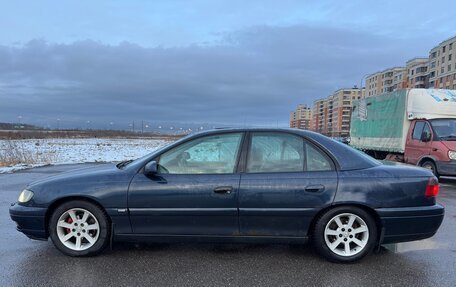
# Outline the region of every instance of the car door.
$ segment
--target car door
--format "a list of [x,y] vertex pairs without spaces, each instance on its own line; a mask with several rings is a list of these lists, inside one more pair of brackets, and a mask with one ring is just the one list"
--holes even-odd
[[331,160],[325,152],[315,145],[294,134],[271,132],[251,132],[249,136],[249,141],[246,158],[245,171],[241,176],[239,195],[240,234],[246,236],[306,236],[310,221],[320,209],[332,203],[337,187],[337,173]]
[[130,185],[128,197],[128,203],[131,223],[134,233],[145,234],[190,235],[228,235],[239,234],[237,205],[240,176],[236,171],[243,137],[242,132],[204,136],[188,141],[163,153],[156,160],[158,164],[158,172],[152,176],[140,172],[135,176]]
[[430,141],[423,141],[422,139],[424,133],[431,134],[431,130],[429,124],[425,121],[415,121],[412,134],[407,140],[406,148],[405,152],[406,162],[413,164],[417,164],[422,157],[422,156],[430,153],[431,144]]

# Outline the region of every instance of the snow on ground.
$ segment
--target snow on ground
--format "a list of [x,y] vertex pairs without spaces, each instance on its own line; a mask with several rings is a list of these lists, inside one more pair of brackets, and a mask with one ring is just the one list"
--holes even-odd
[[13,152],[21,155],[25,162],[23,163],[5,167],[0,167],[0,173],[12,172],[23,169],[51,164],[69,164],[89,162],[114,162],[138,158],[147,154],[165,145],[170,142],[164,140],[150,139],[106,139],[90,138],[88,139],[37,139],[15,140],[0,140],[0,159],[7,154],[10,154],[12,149],[16,151]]
[[48,165],[49,164],[17,164],[15,165],[3,167],[0,167],[0,174],[3,173],[10,173],[21,170],[26,169]]

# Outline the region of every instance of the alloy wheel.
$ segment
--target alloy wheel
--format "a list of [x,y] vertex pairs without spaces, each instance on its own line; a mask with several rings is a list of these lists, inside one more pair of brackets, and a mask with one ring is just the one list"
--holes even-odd
[[73,208],[64,212],[59,218],[56,225],[56,229],[59,240],[68,248],[75,251],[80,251],[85,250],[93,246],[97,241],[100,234],[100,225],[96,217],[92,213],[85,209],[79,208]]
[[367,225],[363,219],[356,214],[348,213],[343,213],[335,216],[329,221],[324,230],[324,237],[327,247],[334,253],[340,256],[349,257],[357,254],[365,248],[368,242],[369,236],[369,230]]

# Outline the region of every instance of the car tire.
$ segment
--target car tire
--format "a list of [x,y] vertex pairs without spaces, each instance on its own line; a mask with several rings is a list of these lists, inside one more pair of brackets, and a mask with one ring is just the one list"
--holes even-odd
[[371,215],[362,208],[351,206],[341,206],[329,210],[317,218],[314,227],[312,235],[312,242],[318,253],[329,261],[339,263],[350,263],[361,259],[373,250],[378,241],[377,230],[377,226],[375,221]]
[[439,175],[436,166],[434,162],[430,160],[424,160],[426,161],[422,162],[420,166],[427,169],[431,170],[433,174],[437,177],[439,177]]
[[93,256],[98,254],[103,251],[109,242],[111,230],[107,214],[98,206],[90,202],[82,200],[67,201],[57,207],[53,212],[49,221],[49,233],[52,241],[58,250],[67,255],[75,257],[86,256]]

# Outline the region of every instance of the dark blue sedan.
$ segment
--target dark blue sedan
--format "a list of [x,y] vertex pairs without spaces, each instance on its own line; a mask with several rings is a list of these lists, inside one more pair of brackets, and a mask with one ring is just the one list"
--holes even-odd
[[435,202],[439,183],[430,171],[416,167],[384,165],[350,147],[313,132],[291,129],[223,129],[204,132],[187,137],[137,160],[68,172],[27,185],[10,209],[11,218],[17,223],[17,229],[31,238],[45,240],[49,237],[60,251],[71,256],[85,256],[99,254],[112,240],[123,241],[141,240],[164,241],[271,242],[301,243],[310,239],[320,254],[331,261],[348,262],[360,259],[381,244],[417,240],[434,236],[444,218],[444,208]]

